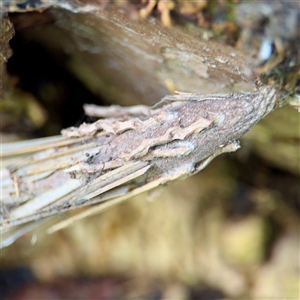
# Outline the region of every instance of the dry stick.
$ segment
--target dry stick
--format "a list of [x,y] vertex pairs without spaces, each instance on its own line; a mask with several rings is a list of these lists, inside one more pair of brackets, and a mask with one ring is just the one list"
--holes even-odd
[[[108,115],[116,117],[99,120],[92,124],[83,124],[78,128],[70,128],[63,131],[63,137],[57,137],[5,145],[1,154],[3,161],[3,183],[1,189],[1,228],[8,231],[15,226],[80,207],[87,207],[86,210],[50,228],[47,232],[53,232],[70,224],[77,220],[104,210],[133,196],[174,180],[192,175],[200,171],[215,157],[222,153],[234,151],[239,148],[237,140],[262,118],[273,110],[277,104],[276,89],[269,87],[263,87],[256,93],[232,93],[224,95],[210,95],[182,93],[172,96],[167,96],[151,109],[144,106],[127,108],[115,107],[107,108]],[[11,164],[12,156],[24,154],[23,164],[19,158],[18,164]],[[95,113],[105,114],[105,108],[97,109]],[[93,114],[92,106],[89,106],[89,113]],[[4,163],[8,159],[9,163]]]
[[[161,177],[142,186],[130,192],[128,192],[124,195],[119,197],[90,208],[78,214],[56,224],[50,227],[47,231],[48,233],[52,233],[68,226],[77,221],[90,216],[97,214],[106,210],[118,204],[119,204],[132,197],[150,190],[159,186],[160,185],[173,180],[179,179],[182,177],[186,177],[186,169],[181,169],[183,170],[178,170],[178,172],[170,176]],[[201,166],[199,166],[197,171],[200,171],[208,165],[213,158],[220,154],[224,152],[233,152],[239,148],[238,144],[233,143],[227,146],[226,149],[220,149],[220,151],[215,153],[215,155],[209,157],[201,163]]]

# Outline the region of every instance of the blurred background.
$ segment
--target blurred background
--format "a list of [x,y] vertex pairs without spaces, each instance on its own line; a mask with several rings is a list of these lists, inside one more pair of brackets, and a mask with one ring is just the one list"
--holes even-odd
[[[0,282],[2,299],[243,299],[299,299],[299,216],[300,202],[299,179],[300,170],[299,151],[299,113],[290,105],[274,111],[241,139],[242,148],[235,153],[220,156],[198,175],[136,197],[99,215],[83,220],[64,230],[48,235],[42,226],[1,251],[1,265]],[[129,105],[142,104],[153,105],[164,96],[177,90],[185,92],[218,93],[234,91],[253,91],[257,77],[263,83],[273,84],[281,89],[284,95],[294,97],[299,91],[299,4],[256,0],[250,9],[249,3],[240,1],[69,1],[53,1],[52,5],[43,1],[3,1],[1,44],[2,61],[1,139],[2,143],[59,134],[60,129],[95,120],[85,117],[82,107],[84,103]]]

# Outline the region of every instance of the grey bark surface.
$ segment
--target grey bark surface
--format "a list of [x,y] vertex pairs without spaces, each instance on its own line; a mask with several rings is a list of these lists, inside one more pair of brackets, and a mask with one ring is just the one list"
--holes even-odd
[[[28,152],[28,156],[19,163],[8,163],[3,173],[2,184],[2,203],[1,228],[6,229],[24,223],[71,209],[106,201],[103,207],[119,202],[118,198],[127,199],[130,195],[140,193],[177,179],[188,177],[202,170],[213,158],[222,153],[234,151],[240,147],[236,141],[261,119],[275,108],[277,99],[275,89],[266,86],[255,93],[233,93],[225,95],[210,95],[182,94],[166,97],[149,111],[149,116],[129,116],[125,114],[122,118],[113,118],[103,119],[91,124],[83,124],[78,128],[71,128],[63,131],[63,138],[48,144],[42,140],[40,144],[43,149],[39,151],[38,142],[32,147],[20,147],[20,143],[3,145],[1,155],[8,158],[19,151]],[[109,195],[114,192],[118,197]],[[97,210],[101,211],[101,203]]]
[[[224,45],[222,38],[191,24],[186,27],[176,23],[170,28],[162,28],[160,19],[150,15],[144,20],[131,19],[123,8],[132,1],[116,1],[118,5],[110,4],[105,8],[101,7],[104,2],[83,0],[50,1],[57,6],[44,10],[51,2],[42,0],[29,2],[46,5],[37,12],[9,15],[17,31],[25,40],[41,45],[55,57],[63,57],[65,68],[97,96],[108,96],[107,106],[111,103],[122,106],[103,107],[85,106],[86,114],[103,118],[93,124],[65,130],[62,135],[1,146],[1,246],[1,263],[4,270],[26,265],[40,282],[56,282],[58,278],[87,276],[125,279],[114,291],[126,290],[118,299],[138,299],[143,295],[153,295],[159,285],[164,299],[191,299],[191,290],[201,293],[217,291],[221,298],[248,299],[299,299],[299,291],[299,239],[299,114],[290,107],[280,108],[259,120],[272,109],[278,95],[270,86],[257,89],[249,66],[253,58],[248,52],[250,45],[245,41],[245,49]],[[259,47],[262,37],[270,46],[275,38],[277,48],[283,40],[284,51],[277,57],[284,60],[275,73],[275,80],[283,81],[281,75],[289,67],[297,69],[297,42],[285,30],[277,37],[275,27],[289,29],[294,20],[296,3],[258,1],[255,5],[240,2],[237,17],[246,34]],[[27,108],[36,101],[20,91],[5,94],[0,111],[1,125],[14,126],[14,135],[2,130],[1,144],[13,139],[20,141],[27,112],[49,124],[55,116],[46,110]],[[2,58],[8,59],[8,41],[13,35],[11,24],[3,23],[8,29],[1,40]],[[60,86],[50,85],[41,91],[47,96],[61,93]],[[166,96],[162,104],[150,106],[175,90],[202,93],[197,95],[180,93],[176,96]],[[4,1],[11,12],[21,12],[17,5],[25,1]],[[50,289],[43,283],[40,298],[53,297],[53,284]],[[298,69],[295,74],[284,74],[292,89],[299,75]],[[236,150],[239,146],[237,140],[241,134],[241,149],[235,153],[222,156],[210,163],[213,158],[224,152]],[[66,285],[58,279],[65,299],[70,281]],[[178,5],[199,2],[157,0]],[[257,16],[271,20],[256,27]],[[31,299],[33,294],[15,290],[21,297]],[[96,283],[107,296],[111,287]],[[15,77],[11,79],[8,88],[16,84]],[[20,113],[20,103],[29,105]],[[80,294],[91,291],[80,286]],[[222,7],[228,1],[215,1]],[[97,213],[114,206],[104,214]],[[39,292],[33,286],[35,298]],[[19,112],[20,119],[16,118],[14,112]],[[142,0],[139,7],[147,6]],[[209,163],[209,167],[196,174]],[[271,66],[266,62],[265,71]],[[67,113],[72,113],[73,104]]]

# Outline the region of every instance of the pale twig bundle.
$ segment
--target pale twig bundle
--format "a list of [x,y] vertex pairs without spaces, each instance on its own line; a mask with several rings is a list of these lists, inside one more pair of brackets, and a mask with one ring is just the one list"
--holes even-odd
[[84,107],[88,115],[107,116],[91,124],[83,124],[78,128],[70,128],[62,132],[62,136],[53,137],[2,145],[1,155],[2,159],[1,182],[1,228],[4,233],[2,237],[2,246],[9,245],[18,237],[38,225],[47,218],[72,209],[83,208],[80,212],[49,228],[50,233],[67,226],[77,220],[100,212],[133,196],[180,178],[184,178],[200,171],[215,157],[221,153],[234,151],[239,148],[237,139],[245,133],[256,123],[276,107],[276,93],[274,88],[264,87],[257,92],[251,93],[233,93],[225,95],[206,95],[182,93],[174,96],[167,96],[159,103],[153,107],[140,106],[129,108],[112,107],[106,108]]

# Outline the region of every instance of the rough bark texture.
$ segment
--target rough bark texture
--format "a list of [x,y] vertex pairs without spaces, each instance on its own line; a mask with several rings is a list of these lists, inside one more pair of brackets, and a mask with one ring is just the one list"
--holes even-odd
[[[266,72],[265,83],[281,82],[288,95],[297,85],[299,59],[295,27],[296,3],[258,2],[249,8],[249,3],[239,5],[237,11],[244,35],[244,49],[226,45],[214,33],[190,24],[185,27],[177,20],[172,28],[163,28],[171,14],[161,6],[167,3],[175,5],[173,16],[187,9],[189,1],[159,1],[150,3],[154,13],[144,20],[131,18],[148,4],[118,1],[116,5],[84,0],[85,7],[78,6],[80,1],[56,1],[60,7],[53,7],[40,13],[9,14],[17,34],[11,42],[14,52],[11,62],[21,53],[21,60],[17,60],[20,70],[9,77],[11,87],[19,81],[19,89],[6,94],[1,106],[2,142],[27,134],[30,121],[36,125],[30,128],[39,129],[45,123],[48,135],[58,134],[59,130],[75,124],[81,112],[68,124],[55,123],[56,132],[51,128],[67,92],[74,91],[63,118],[76,114],[75,107],[79,97],[82,103],[96,102],[76,89],[82,83],[98,97],[108,96],[101,104],[135,105],[140,104],[152,105],[175,90],[208,94],[227,93],[214,101],[207,99],[196,104],[195,99],[185,104],[170,101],[173,95],[165,103],[166,111],[178,112],[184,106],[192,117],[199,109],[212,110],[214,114],[200,114],[199,123],[191,123],[194,119],[174,120],[172,113],[159,115],[170,119],[164,125],[158,122],[158,107],[153,109],[143,106],[133,109],[101,109],[98,113],[114,119],[83,127],[94,134],[81,137],[66,137],[79,131],[65,131],[65,137],[28,141],[9,150],[12,157],[1,161],[10,169],[6,174],[12,194],[20,196],[5,202],[6,211],[2,211],[8,226],[10,212],[17,214],[16,199],[21,200],[19,216],[24,213],[23,206],[34,198],[22,198],[28,190],[44,196],[36,204],[34,217],[55,213],[55,217],[10,227],[10,241],[3,230],[2,244],[16,242],[1,250],[2,268],[27,265],[38,281],[52,281],[52,287],[38,286],[15,291],[14,299],[53,297],[53,290],[56,298],[87,298],[91,293],[90,281],[79,280],[72,284],[60,276],[95,276],[96,289],[94,298],[134,299],[147,298],[177,299],[246,298],[299,298],[299,270],[295,269],[299,260],[299,117],[291,107],[276,109],[242,137],[241,149],[234,154],[222,155],[201,172],[169,186],[162,184],[202,168],[215,156],[226,150],[234,150],[237,146],[215,145],[244,133],[243,128],[228,135],[223,129],[229,127],[227,111],[220,107],[222,101],[237,113],[232,119],[246,129],[253,125],[246,122],[259,118],[258,109],[248,104],[253,100],[268,99],[268,87],[253,93],[255,85],[250,66],[258,62],[262,42],[274,51],[269,61],[261,66]],[[73,202],[67,196],[56,202],[45,204],[59,185],[72,187],[79,179],[80,193],[73,193]],[[151,193],[140,194],[123,204],[49,235],[44,233],[50,228],[51,233],[79,218],[93,214],[158,185]],[[127,140],[130,134],[148,139],[132,157],[132,143]],[[119,160],[110,159],[104,164],[99,163],[99,148],[124,157]],[[138,130],[145,121],[153,120],[158,132],[154,137]],[[34,94],[31,89],[22,92],[35,65],[41,65],[40,71],[33,81]],[[209,1],[217,6],[213,27],[217,27],[227,2]],[[44,166],[50,167],[49,176],[42,179],[45,174],[23,175]],[[66,88],[56,79],[63,75],[65,81],[70,74],[78,79]],[[65,67],[54,72],[55,80],[49,82],[49,67],[59,63]],[[195,2],[194,11],[198,21],[205,16],[199,2]],[[119,140],[125,152],[110,147]],[[289,30],[274,36],[276,26]],[[40,60],[43,49],[52,54]],[[270,21],[255,26],[251,25],[261,19]],[[13,155],[17,150],[27,151],[26,155]],[[249,55],[249,47],[255,44],[258,48]],[[182,137],[187,133],[183,140],[172,141],[174,135]],[[108,130],[109,136],[101,136],[101,129]],[[237,119],[240,113],[250,119]],[[97,144],[107,141],[107,148]],[[168,128],[170,135],[164,135],[163,130]],[[179,170],[178,164],[190,167]],[[23,44],[14,45],[21,37]],[[81,206],[78,210],[61,211]],[[83,188],[82,182],[92,183]],[[95,201],[108,201],[91,205]],[[123,125],[132,127],[125,131]],[[45,155],[44,161],[37,153]],[[58,213],[54,207],[62,208]],[[239,92],[229,95],[232,90]]]
[[[3,146],[2,156],[11,157],[14,153],[33,152],[32,156],[25,157],[26,162],[8,164],[2,178],[2,208],[1,225],[3,229],[73,208],[80,207],[82,203],[89,205],[107,198],[106,192],[121,189],[126,190],[121,194],[142,192],[176,179],[187,177],[203,169],[208,162],[221,153],[234,151],[239,148],[236,141],[262,118],[274,109],[276,105],[275,88],[262,88],[258,93],[233,93],[226,95],[204,95],[182,94],[175,96],[167,96],[158,104],[149,110],[149,116],[131,116],[125,115],[118,119],[104,119],[91,124],[84,124],[77,128],[71,128],[63,132],[64,139],[58,138],[58,147],[53,142],[46,148],[42,141],[29,149],[20,147],[20,143]],[[37,151],[39,144],[45,149]]]

